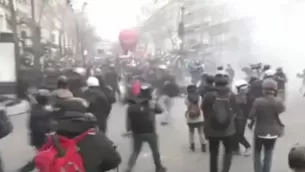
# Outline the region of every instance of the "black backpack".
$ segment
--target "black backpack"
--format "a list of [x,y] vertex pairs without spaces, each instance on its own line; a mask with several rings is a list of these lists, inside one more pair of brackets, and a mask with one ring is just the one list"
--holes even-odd
[[131,116],[129,116],[132,124],[136,125],[137,126],[144,126],[142,127],[153,125],[155,119],[154,114],[152,110],[147,103],[141,102],[142,103],[138,102],[137,103],[133,103],[129,104],[127,112],[128,110],[131,114]]
[[216,94],[215,100],[213,106],[214,111],[214,115],[212,117],[212,128],[214,128],[216,130],[225,130],[230,126],[232,118],[233,118],[233,114],[231,106],[230,99],[231,93],[229,93],[222,95],[216,92],[215,96]]

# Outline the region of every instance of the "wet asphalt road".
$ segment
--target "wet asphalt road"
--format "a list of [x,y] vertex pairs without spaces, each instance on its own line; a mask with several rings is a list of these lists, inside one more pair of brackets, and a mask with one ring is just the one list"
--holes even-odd
[[[163,164],[167,167],[169,172],[207,172],[209,168],[209,157],[207,153],[201,153],[199,149],[199,144],[197,144],[197,151],[193,153],[188,150],[188,132],[184,117],[185,109],[182,98],[177,98],[172,112],[173,116],[172,124],[165,127],[158,125],[159,140]],[[281,117],[286,126],[285,136],[278,140],[275,151],[273,167],[271,172],[288,172],[287,155],[290,147],[296,143],[305,143],[305,114],[303,113],[305,109],[305,99],[302,99],[298,93],[290,94],[288,102],[287,100],[288,107],[287,111]],[[5,166],[5,172],[16,172],[18,168],[32,158],[34,154],[34,150],[28,146],[28,137],[26,124],[28,113],[23,113],[25,114],[11,116],[14,127],[13,133],[0,141],[0,150]],[[120,167],[120,171],[124,171],[128,157],[130,153],[130,144],[131,140],[128,138],[124,138],[120,135],[124,132],[125,126],[125,107],[119,104],[115,104],[113,108],[109,122],[109,129],[108,136],[118,145],[118,149],[123,158],[123,162]],[[145,145],[136,165],[135,172],[154,172],[154,168],[150,151],[147,144]],[[233,161],[231,172],[253,172],[252,158],[250,157],[236,156]],[[251,136],[252,138],[251,132],[247,131],[247,138],[252,142]],[[163,117],[161,114],[158,118],[159,123]],[[21,111],[21,107],[16,107]]]

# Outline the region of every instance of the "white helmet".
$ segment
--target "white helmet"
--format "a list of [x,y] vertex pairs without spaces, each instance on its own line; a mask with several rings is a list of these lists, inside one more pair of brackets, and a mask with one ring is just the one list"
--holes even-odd
[[91,87],[89,86],[91,86],[95,87],[100,86],[99,81],[96,77],[90,76],[87,80],[87,86]]
[[78,67],[74,69],[74,73],[75,72],[83,76],[86,74],[86,69],[82,67]]
[[273,69],[269,69],[264,72],[264,77],[268,77],[273,76],[276,74],[276,71],[272,70]]
[[249,83],[245,80],[238,80],[234,82],[235,87],[237,88],[241,87],[249,85],[247,84]]

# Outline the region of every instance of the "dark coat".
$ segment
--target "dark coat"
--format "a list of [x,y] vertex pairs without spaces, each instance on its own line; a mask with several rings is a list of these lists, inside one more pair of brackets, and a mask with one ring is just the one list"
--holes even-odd
[[250,100],[254,101],[255,99],[260,97],[263,96],[262,89],[262,84],[263,80],[256,80],[252,82],[249,89],[249,96]]
[[40,148],[45,142],[46,137],[45,136],[46,133],[50,132],[51,128],[51,109],[41,105],[36,104],[32,106],[32,108],[29,119],[28,125],[30,133],[30,139],[31,145],[37,147],[35,148]]
[[279,99],[273,96],[270,96],[266,97],[262,97],[258,98],[254,101],[253,106],[250,112],[249,118],[255,121],[256,126],[255,127],[255,135],[258,136],[264,136],[269,134],[272,135],[281,135],[281,129],[283,125],[280,120],[279,116],[285,109],[283,102]]
[[[229,88],[225,87],[214,87],[215,91],[207,92],[203,98],[203,103],[202,107],[204,114],[205,119],[204,123],[205,127],[205,134],[209,137],[223,137],[230,136],[234,135],[236,131],[235,126],[234,119],[236,118],[232,118],[231,123],[227,129],[222,131],[216,130],[213,128],[212,123],[212,116],[215,115],[215,112],[213,107],[216,96],[216,93],[220,94],[227,94],[230,92],[231,92]],[[237,106],[235,97],[233,93],[232,93],[230,97],[229,97],[232,110],[235,115],[238,113],[239,113]]]
[[140,134],[155,133],[156,129],[155,122],[156,120],[154,115],[162,113],[162,110],[158,104],[156,103],[151,102],[151,100],[143,98],[135,97],[137,98],[130,99],[128,102],[129,105],[127,109],[127,116],[131,131],[135,134]]
[[88,112],[92,113],[97,119],[98,125],[100,129],[100,130],[105,132],[107,127],[107,121],[111,107],[111,104],[109,104],[105,95],[100,89],[99,87],[90,87],[84,91],[84,99],[86,99],[89,103],[89,105]]
[[[80,151],[81,156],[82,154],[83,161],[86,171],[91,172],[104,172],[113,169],[117,168],[121,162],[121,158],[119,154],[116,150],[113,142],[109,140],[103,132],[97,131],[96,134],[87,136],[82,140],[78,144]],[[57,134],[70,138],[77,136],[91,128],[96,128],[96,122],[94,116],[87,115],[80,113],[71,113],[64,118],[60,118],[56,127]]]

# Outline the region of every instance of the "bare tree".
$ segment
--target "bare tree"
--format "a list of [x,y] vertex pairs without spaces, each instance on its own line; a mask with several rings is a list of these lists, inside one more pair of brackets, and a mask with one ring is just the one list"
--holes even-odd
[[12,28],[13,35],[15,47],[15,54],[18,58],[20,51],[19,46],[19,42],[17,28],[17,20],[16,16],[15,5],[13,0],[9,0],[9,4],[11,16]]

